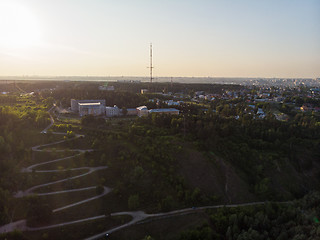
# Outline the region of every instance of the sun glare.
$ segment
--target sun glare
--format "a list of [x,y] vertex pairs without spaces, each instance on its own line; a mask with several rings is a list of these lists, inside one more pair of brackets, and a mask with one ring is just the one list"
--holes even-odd
[[22,5],[17,3],[8,2],[0,3],[0,46],[7,48],[25,48],[33,46],[39,45],[41,41],[41,37],[39,25],[35,16],[28,8]]

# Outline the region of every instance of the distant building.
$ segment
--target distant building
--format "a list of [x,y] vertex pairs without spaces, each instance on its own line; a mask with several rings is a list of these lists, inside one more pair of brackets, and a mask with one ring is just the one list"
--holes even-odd
[[117,82],[122,83],[141,83],[141,80],[117,80]]
[[106,115],[106,117],[112,117],[119,116],[120,114],[120,110],[115,104],[114,107],[108,107],[108,105],[105,109]]
[[146,116],[147,116],[149,112],[148,111],[147,107],[145,106],[141,106],[136,108],[137,112],[137,114],[139,117]]
[[211,94],[207,94],[209,95],[205,95],[205,100],[211,101],[215,100],[215,97]]
[[148,89],[141,89],[141,94],[144,94],[148,92]]
[[258,108],[257,113],[258,117],[262,119],[266,117],[266,116],[263,110],[261,109],[263,108]]
[[161,109],[153,109],[149,110],[150,115],[151,114],[153,113],[168,114],[175,115],[179,115],[179,110],[178,110],[174,108],[165,108]]
[[196,93],[195,91],[195,96],[204,95],[204,91],[197,91]]
[[179,106],[180,104],[180,102],[171,100],[166,100],[165,103],[169,106]]
[[114,91],[115,90],[114,86],[99,86],[99,88],[98,89],[102,91]]
[[81,117],[87,115],[92,115],[96,116],[103,115],[104,113],[104,105],[99,102],[96,102],[92,103],[78,103],[79,110],[79,114]]
[[74,111],[72,112],[78,113],[79,111],[79,103],[100,103],[104,110],[105,104],[105,100],[79,100],[71,99],[71,111]]
[[264,110],[263,112],[262,108],[258,108],[257,113],[258,114],[264,114]]
[[268,99],[256,99],[253,101],[258,102],[268,102],[270,100]]
[[301,111],[306,112],[314,110],[313,109],[313,105],[306,103],[307,104],[303,104],[300,108]]

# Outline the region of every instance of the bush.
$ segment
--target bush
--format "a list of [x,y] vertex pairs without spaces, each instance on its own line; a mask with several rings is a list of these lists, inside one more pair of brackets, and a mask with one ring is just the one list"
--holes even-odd
[[130,210],[136,210],[139,206],[139,195],[137,194],[133,195],[131,195],[128,199],[128,206]]

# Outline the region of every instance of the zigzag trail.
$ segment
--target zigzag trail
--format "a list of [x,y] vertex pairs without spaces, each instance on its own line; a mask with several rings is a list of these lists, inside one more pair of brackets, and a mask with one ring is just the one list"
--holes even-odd
[[[70,169],[60,170],[36,170],[37,167],[53,163],[70,159],[85,153],[86,152],[92,152],[93,149],[82,150],[82,149],[70,149],[66,150],[53,150],[56,152],[75,152],[75,154],[71,156],[66,157],[44,162],[35,164],[21,170],[22,173],[28,173],[32,172],[41,173],[51,173],[67,171],[87,170],[87,172],[71,177],[47,183],[34,186],[24,191],[19,191],[13,196],[17,198],[25,197],[29,195],[35,195],[42,196],[60,194],[71,192],[87,191],[96,188],[96,186],[74,189],[53,192],[41,193],[36,193],[35,190],[52,185],[59,183],[65,182],[86,176],[96,171],[106,169],[108,166],[90,167],[83,167]],[[50,228],[55,225],[38,228],[31,228],[26,226],[26,220],[22,220],[10,223],[4,226],[0,227],[0,233],[9,232],[17,229],[22,231],[29,230],[29,231]],[[110,192],[112,189],[104,186],[104,191],[100,194],[96,196],[80,201],[71,204],[52,210],[53,213],[67,209],[102,197]],[[74,138],[55,142],[47,144],[39,145],[32,147],[32,152],[54,152],[49,149],[43,150],[41,148],[59,144],[64,142],[73,140],[84,136],[85,135],[76,134]],[[51,122],[41,133],[46,134],[48,130],[53,126],[54,120],[50,112],[55,106],[53,106],[48,112],[50,116]],[[51,132],[54,134],[67,135],[66,133],[56,132]],[[84,219],[78,221],[92,220],[92,218]]]
[[[128,215],[132,217],[132,220],[122,225],[110,229],[87,238],[84,240],[91,240],[98,239],[108,234],[112,233],[135,224],[141,224],[160,219],[172,217],[179,215],[184,215],[207,209],[214,209],[228,207],[232,208],[235,207],[240,207],[265,204],[268,202],[253,202],[249,203],[209,206],[194,208],[187,208],[164,213],[148,214],[142,211],[122,212],[111,213],[110,216],[115,216]],[[36,231],[60,227],[100,219],[106,218],[105,214],[93,217],[57,224],[40,227],[27,227],[26,220],[22,220],[10,223],[4,226],[0,227],[0,233],[10,232],[15,230],[26,231]],[[31,194],[35,194],[33,191],[37,189],[72,179],[80,178],[99,170],[106,169],[108,166],[103,166],[99,167],[86,167],[70,169],[71,171],[87,169],[89,172],[61,180],[35,186],[23,191],[18,192],[14,197],[23,197]],[[57,172],[61,172],[61,170],[33,170],[39,166],[55,162],[66,160],[80,155],[84,153],[94,151],[91,149],[83,150],[77,149],[69,150],[77,153],[75,155],[41,163],[35,164],[21,170],[21,172],[44,172],[48,173]],[[104,192],[97,196],[62,207],[53,210],[54,213],[69,208],[88,202],[101,197],[112,191],[109,187],[104,187]],[[53,192],[43,193],[37,193],[38,196],[60,194],[69,192],[84,191],[96,188],[96,186]],[[40,148],[58,144],[70,140],[64,140],[51,143],[32,147],[32,151],[45,152],[50,152],[53,150],[41,150]],[[56,106],[53,106],[49,111],[51,122],[49,126],[40,133],[47,133],[47,130],[54,124],[54,120],[50,113],[50,111]],[[71,140],[84,136],[78,134]],[[65,133],[53,132],[53,134],[59,134],[66,135]],[[276,202],[278,203],[287,204],[292,202]],[[58,150],[57,152],[63,152],[66,150]]]

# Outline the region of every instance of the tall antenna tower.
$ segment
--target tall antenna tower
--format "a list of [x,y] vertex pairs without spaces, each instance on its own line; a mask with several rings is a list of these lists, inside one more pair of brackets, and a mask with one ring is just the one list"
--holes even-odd
[[150,83],[152,83],[153,77],[152,73],[153,75],[153,68],[154,68],[152,64],[152,43],[150,43],[150,67],[147,68],[150,68]]

